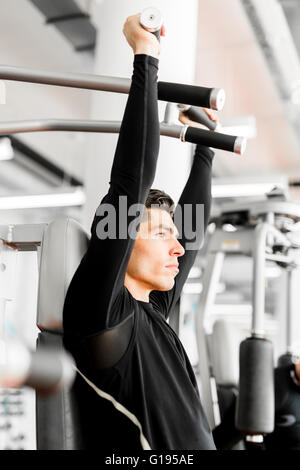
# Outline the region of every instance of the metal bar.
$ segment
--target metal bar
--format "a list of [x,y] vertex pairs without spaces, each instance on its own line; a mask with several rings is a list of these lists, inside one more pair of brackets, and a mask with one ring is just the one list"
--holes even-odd
[[118,133],[120,129],[120,121],[95,121],[73,120],[61,120],[49,119],[47,120],[17,121],[5,122],[0,123],[0,135],[5,134],[11,134],[31,132],[50,131],[70,131],[91,132],[95,132]]
[[[10,122],[4,122],[0,123],[0,135],[41,131],[67,131],[92,132],[119,133],[121,125],[120,121],[104,121],[70,120],[53,120],[20,121]],[[232,142],[229,143],[222,140],[226,136],[209,131],[200,129],[196,129],[189,126],[161,123],[160,126],[160,134],[164,136],[179,138],[179,140],[197,143],[238,153],[240,153],[240,149],[235,149],[235,142],[240,138],[231,136]],[[184,137],[185,131],[193,128],[195,132],[192,140]]]
[[203,288],[195,309],[195,325],[200,377],[201,387],[201,396],[203,405],[211,428],[214,428],[216,424],[214,410],[214,403],[211,385],[210,363],[208,351],[205,325],[208,316],[211,311],[215,298],[218,284],[220,277],[224,259],[224,253],[220,252],[212,254],[208,254],[208,259],[203,278]]
[[[34,83],[85,89],[123,93],[129,93],[132,79],[115,77],[86,74],[66,73],[61,73],[16,67],[12,66],[0,65],[0,78],[4,79]],[[208,107],[218,110],[222,110],[225,99],[225,93],[223,89],[197,86],[168,82],[158,82],[158,99],[163,101],[180,102],[196,106]]]
[[293,305],[292,298],[292,287],[293,275],[292,277],[293,270],[288,269],[287,272],[287,294],[286,292],[287,297],[286,301],[287,301],[286,323],[286,350],[287,352],[291,352],[292,340],[292,326],[293,322],[292,305]]
[[264,336],[265,290],[265,253],[266,241],[268,230],[268,223],[261,223],[254,229],[254,241],[255,243],[253,251],[253,289],[252,293],[253,299],[252,328],[251,334],[257,336]]
[[[61,120],[49,119],[47,120],[17,121],[5,122],[0,123],[0,135],[31,132],[50,131],[67,131],[92,132],[119,133],[121,124],[121,121],[99,121],[77,120]],[[162,123],[160,126],[160,134],[166,136],[177,138],[180,138],[184,126],[178,125],[170,125]]]
[[0,75],[1,79],[19,81],[42,84],[79,88],[103,91],[108,91],[122,93],[128,93],[131,85],[131,80],[127,78],[94,75],[90,74],[66,73],[53,72],[47,71],[30,69],[11,66],[6,66],[2,65],[0,68]]
[[254,233],[253,264],[253,304],[252,327],[252,334],[256,336],[264,336],[265,292],[265,266],[266,256],[265,249],[268,235],[272,234],[276,240],[280,241],[289,247],[291,243],[287,240],[286,236],[277,229],[267,223],[261,223],[255,228]]

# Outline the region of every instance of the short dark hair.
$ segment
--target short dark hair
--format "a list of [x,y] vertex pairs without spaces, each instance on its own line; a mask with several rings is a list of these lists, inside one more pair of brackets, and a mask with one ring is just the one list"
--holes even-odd
[[163,191],[156,189],[150,189],[146,200],[145,205],[147,209],[151,209],[152,206],[155,206],[160,209],[165,210],[169,213],[172,218],[173,218],[174,214],[174,207],[175,205],[173,199],[167,194]]

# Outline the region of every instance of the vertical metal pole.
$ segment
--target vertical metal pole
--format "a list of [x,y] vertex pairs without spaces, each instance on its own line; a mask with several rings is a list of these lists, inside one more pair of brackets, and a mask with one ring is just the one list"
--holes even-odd
[[293,320],[292,309],[292,279],[293,281],[292,273],[292,269],[288,269],[287,272],[287,300],[286,298],[287,303],[286,320],[286,350],[289,354],[291,352],[292,340],[292,324]]
[[208,352],[205,325],[208,316],[213,306],[217,290],[217,286],[219,281],[224,259],[224,253],[218,252],[213,254],[209,254],[207,258],[207,265],[204,271],[203,284],[203,289],[201,293],[196,307],[195,318],[195,325],[198,354],[201,389],[201,400],[212,430],[215,427],[214,402],[211,386],[210,362]]
[[264,334],[265,287],[265,250],[268,228],[268,224],[262,223],[255,228],[254,233],[253,262],[253,289],[252,293],[253,299],[252,326],[251,334],[255,336],[263,336]]

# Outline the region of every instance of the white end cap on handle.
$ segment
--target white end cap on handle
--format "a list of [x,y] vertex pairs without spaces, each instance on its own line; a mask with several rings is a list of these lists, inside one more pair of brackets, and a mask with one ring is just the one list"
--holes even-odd
[[219,111],[223,109],[225,103],[226,93],[225,95],[225,90],[221,88],[214,88],[211,93],[210,96],[210,105],[211,109]]
[[148,31],[151,32],[155,32],[160,30],[162,26],[163,21],[161,12],[156,8],[154,7],[148,7],[142,11],[140,18],[140,22],[143,27]]
[[234,144],[234,153],[241,155],[243,155],[246,149],[247,141],[248,140],[244,137],[237,137]]

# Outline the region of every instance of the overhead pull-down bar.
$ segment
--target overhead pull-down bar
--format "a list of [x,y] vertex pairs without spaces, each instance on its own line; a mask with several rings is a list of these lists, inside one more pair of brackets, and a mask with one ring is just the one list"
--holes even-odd
[[[12,134],[29,132],[52,131],[67,131],[116,133],[120,132],[121,121],[101,121],[79,120],[61,120],[49,119],[47,120],[16,121],[0,123],[0,135]],[[242,155],[245,150],[246,141],[244,138],[217,133],[196,128],[190,126],[186,126],[160,123],[160,134],[164,136],[179,138],[183,141],[210,146],[217,149],[221,149]]]
[[[131,84],[131,80],[127,78],[123,78],[95,75],[87,74],[61,73],[2,65],[0,68],[0,78],[2,79],[42,84],[61,86],[94,90],[115,92],[128,94]],[[210,88],[183,84],[164,82],[158,82],[158,100],[187,104],[219,110],[223,108],[225,100],[225,93],[223,89],[217,88]]]

